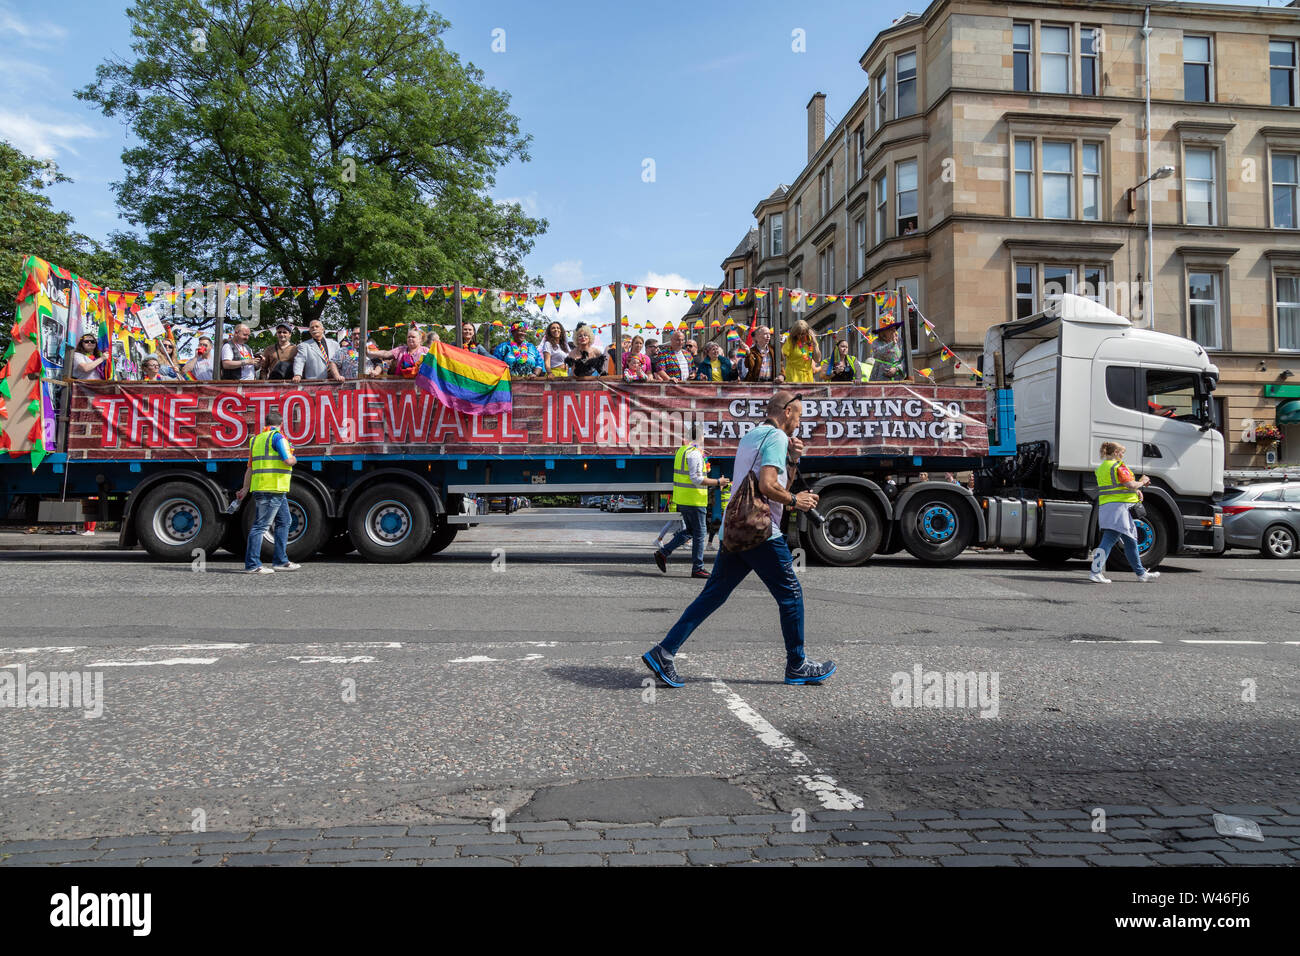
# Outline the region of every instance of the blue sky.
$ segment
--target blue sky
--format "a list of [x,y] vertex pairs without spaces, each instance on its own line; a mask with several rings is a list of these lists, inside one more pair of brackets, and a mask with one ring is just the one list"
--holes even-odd
[[[806,160],[806,102],[817,89],[826,93],[828,118],[838,120],[862,91],[865,80],[857,61],[878,32],[907,11],[923,11],[923,0],[855,0],[625,3],[451,0],[429,4],[453,24],[444,39],[450,48],[485,71],[487,83],[509,93],[523,131],[532,134],[531,161],[501,171],[493,196],[516,199],[551,223],[527,262],[530,274],[544,276],[548,290],[584,287],[616,280],[671,287],[719,283],[721,260],[746,233],[755,203],[796,174]],[[79,229],[98,239],[126,224],[118,220],[110,183],[122,176],[119,155],[131,132],[74,98],[107,54],[129,55],[129,26],[121,0],[0,0],[0,28],[7,38],[6,77],[0,89],[0,136],[31,153],[55,159],[75,183],[52,189],[53,202],[75,215]],[[792,51],[792,30],[805,31],[806,53]],[[493,30],[504,29],[505,53],[492,52]],[[641,179],[645,159],[655,163],[655,182]]]

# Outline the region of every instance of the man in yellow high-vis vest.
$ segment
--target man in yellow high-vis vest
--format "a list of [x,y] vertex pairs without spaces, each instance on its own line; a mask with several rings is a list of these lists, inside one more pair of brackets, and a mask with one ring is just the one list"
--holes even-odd
[[686,424],[687,438],[676,453],[674,460],[672,501],[686,525],[663,546],[655,551],[653,557],[661,572],[667,573],[667,557],[689,537],[692,541],[692,578],[708,579],[709,573],[704,566],[708,489],[714,487],[724,488],[730,484],[729,478],[708,478],[709,463],[707,456],[698,444],[698,423],[693,420]]
[[1151,483],[1147,476],[1137,480],[1123,460],[1126,449],[1117,442],[1102,442],[1100,449],[1101,462],[1095,470],[1099,509],[1098,526],[1103,532],[1099,547],[1091,553],[1090,582],[1102,584],[1112,583],[1103,573],[1109,553],[1117,542],[1122,541],[1127,560],[1140,581],[1146,583],[1159,578],[1159,572],[1146,570],[1140,562],[1137,527],[1131,512],[1132,507],[1142,502],[1142,489]]
[[[251,491],[256,509],[255,518],[246,543],[245,572],[267,574],[277,571],[297,571],[301,565],[289,561],[287,554],[287,541],[291,518],[287,502],[287,493],[290,487],[292,469],[296,462],[292,447],[280,430],[282,415],[271,410],[265,415],[266,428],[250,440],[250,454],[243,485],[236,497],[241,500]],[[263,536],[274,520],[273,568],[266,568],[260,560]]]

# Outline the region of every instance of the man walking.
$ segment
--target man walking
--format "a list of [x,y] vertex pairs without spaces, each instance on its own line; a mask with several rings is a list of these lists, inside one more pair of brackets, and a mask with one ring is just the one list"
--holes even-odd
[[734,475],[740,480],[752,473],[756,478],[759,494],[766,498],[771,510],[772,528],[769,540],[749,550],[734,552],[720,549],[707,584],[660,643],[641,656],[645,665],[670,687],[684,686],[672,659],[697,627],[726,602],[731,592],[754,570],[778,602],[786,655],[785,684],[820,684],[836,671],[835,661],[818,662],[807,659],[804,649],[804,613],[802,593],[780,525],[784,507],[807,511],[817,506],[818,495],[806,491],[793,494],[786,490],[789,466],[802,454],[803,442],[795,436],[801,417],[801,395],[781,390],[768,402],[766,422],[743,437],[736,452]]
[[250,454],[243,485],[236,497],[241,501],[251,490],[256,508],[255,518],[246,543],[245,572],[267,574],[274,572],[261,563],[261,551],[264,534],[274,519],[273,569],[280,571],[297,571],[301,565],[289,561],[287,554],[287,540],[291,517],[287,503],[292,467],[297,463],[291,445],[281,432],[282,416],[279,412],[269,411],[265,415],[266,428],[250,441]]
[[672,501],[686,526],[677,532],[664,547],[655,550],[653,557],[661,572],[667,573],[667,557],[689,537],[692,542],[692,578],[708,579],[710,575],[703,565],[708,503],[708,489],[713,487],[724,488],[731,484],[728,478],[711,479],[707,475],[709,468],[708,457],[697,443],[698,421],[690,420],[686,425],[688,438],[676,452],[674,464]]

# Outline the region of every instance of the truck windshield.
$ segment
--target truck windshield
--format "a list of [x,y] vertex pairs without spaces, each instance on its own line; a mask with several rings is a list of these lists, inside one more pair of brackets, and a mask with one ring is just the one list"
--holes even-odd
[[1213,424],[1208,394],[1201,374],[1193,372],[1147,369],[1146,374],[1146,410],[1148,414],[1199,424]]

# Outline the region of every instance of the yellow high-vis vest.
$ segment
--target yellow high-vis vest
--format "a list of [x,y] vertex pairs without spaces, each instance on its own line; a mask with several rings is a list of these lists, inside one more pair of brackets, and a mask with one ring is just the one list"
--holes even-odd
[[1123,462],[1116,460],[1103,460],[1101,464],[1094,470],[1099,492],[1098,503],[1103,504],[1118,502],[1127,503],[1136,503],[1142,500],[1138,492],[1130,490],[1121,483],[1118,472]]
[[[273,436],[279,432],[279,428],[271,427],[251,439],[251,462],[252,468],[250,491],[279,494],[286,493],[290,486],[292,467],[277,454],[272,446]],[[287,439],[282,435],[287,455],[292,456],[293,450]]]
[[[698,447],[691,441],[678,448],[674,461],[673,490],[673,502],[679,506],[687,506],[708,507],[708,490],[704,487],[697,487],[692,483],[686,461],[687,452]],[[709,467],[707,456],[704,456],[703,469],[706,476]]]

